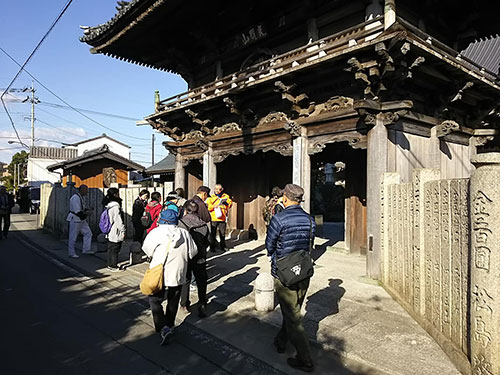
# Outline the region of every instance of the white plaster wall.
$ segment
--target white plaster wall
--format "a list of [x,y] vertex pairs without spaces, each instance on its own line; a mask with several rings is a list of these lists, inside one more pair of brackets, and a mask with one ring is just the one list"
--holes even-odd
[[[48,172],[47,167],[60,161],[60,160],[45,159],[29,158],[28,161],[27,179],[30,186],[37,186],[43,183],[49,182],[53,184],[53,183],[60,182],[61,178],[59,174],[54,172]],[[62,173],[62,169],[59,169],[56,171]]]
[[83,143],[78,145],[78,156],[82,156],[84,152],[94,150],[101,147],[105,144],[108,146],[110,151],[119,155],[125,158],[130,159],[130,148],[127,147],[107,138],[100,138],[98,139]]

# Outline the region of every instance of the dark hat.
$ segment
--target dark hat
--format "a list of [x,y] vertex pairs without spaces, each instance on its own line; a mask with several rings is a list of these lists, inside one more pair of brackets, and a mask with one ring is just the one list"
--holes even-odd
[[176,211],[170,209],[166,209],[161,212],[159,217],[158,224],[164,224],[177,225],[178,221],[178,216]]

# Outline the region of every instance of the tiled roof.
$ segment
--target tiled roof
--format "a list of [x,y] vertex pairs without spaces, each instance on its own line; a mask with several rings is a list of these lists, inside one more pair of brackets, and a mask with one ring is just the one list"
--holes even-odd
[[464,50],[460,54],[471,60],[485,69],[497,75],[500,75],[500,36],[496,35],[488,38],[478,40],[472,43]]
[[92,27],[84,28],[84,36],[80,37],[80,41],[84,42],[88,42],[98,37],[112,27],[119,20],[130,10],[138,4],[145,0],[133,0],[129,2],[123,1],[118,1],[119,7],[117,7],[118,12],[116,13],[114,17],[105,23]]
[[69,148],[47,147],[35,146],[30,148],[29,158],[47,159],[56,160],[66,160],[71,159],[76,157],[78,153],[78,149]]
[[173,173],[175,170],[175,157],[172,153],[168,155],[163,159],[159,162],[150,167],[145,170],[145,173],[149,175],[156,174],[169,173],[169,172]]
[[132,170],[143,171],[144,167],[141,165],[110,151],[107,145],[103,145],[103,146],[97,149],[91,150],[86,152],[82,155],[75,158],[71,159],[51,165],[46,168],[50,171],[60,168],[66,169],[69,168],[92,162],[96,160],[105,159],[111,160],[119,163],[125,166],[128,170]]

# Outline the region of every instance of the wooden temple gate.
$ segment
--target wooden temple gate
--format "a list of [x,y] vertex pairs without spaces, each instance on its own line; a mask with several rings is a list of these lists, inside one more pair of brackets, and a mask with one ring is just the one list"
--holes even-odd
[[[143,65],[180,74],[190,86],[187,92],[162,100],[155,95],[155,112],[145,118],[151,126],[170,138],[163,144],[176,158],[175,186],[186,188],[190,196],[201,183],[212,188],[219,181],[236,200],[228,221],[231,228],[254,229],[262,236],[265,229],[260,210],[272,186],[294,182],[305,189],[304,209],[315,213],[316,170],[321,163],[344,163],[345,244],[351,252],[367,254],[367,276],[381,280],[382,246],[381,229],[383,213],[381,206],[383,175],[389,172],[399,173],[402,183],[410,183],[414,170],[421,168],[439,168],[442,179],[469,178],[474,169],[470,162],[479,146],[500,147],[496,129],[500,126],[500,87],[497,74],[458,52],[477,37],[497,34],[495,12],[482,2],[470,7],[459,7],[451,0],[416,2],[408,0],[363,1],[291,0],[236,2],[215,5],[211,2],[174,2],[167,0],[145,0],[128,3],[107,23],[87,30],[81,40],[91,45],[93,53],[101,53]],[[473,373],[490,374],[481,370],[481,364],[473,364]]]

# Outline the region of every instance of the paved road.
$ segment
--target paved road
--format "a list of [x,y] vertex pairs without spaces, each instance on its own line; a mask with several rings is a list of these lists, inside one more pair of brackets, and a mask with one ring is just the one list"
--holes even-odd
[[0,339],[0,366],[2,374],[124,374],[282,374],[276,369],[198,329],[188,323],[183,323],[179,328],[176,339],[165,348],[158,345],[159,337],[153,332],[147,307],[140,303],[126,298],[127,289],[105,288],[107,280],[92,280],[54,263],[35,247],[20,240],[14,232],[9,238],[0,241],[0,253],[2,257],[0,264],[0,317],[2,324]]

